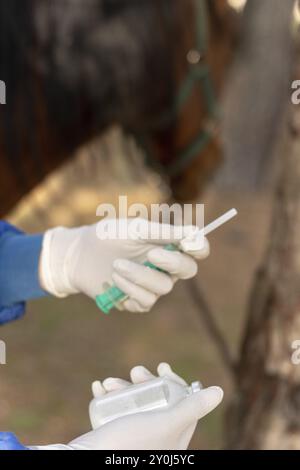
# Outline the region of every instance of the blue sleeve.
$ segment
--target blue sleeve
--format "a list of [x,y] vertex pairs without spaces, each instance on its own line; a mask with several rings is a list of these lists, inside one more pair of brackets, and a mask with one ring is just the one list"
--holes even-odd
[[26,447],[21,444],[13,433],[9,432],[0,432],[0,451],[3,450],[28,450]]
[[16,229],[5,222],[0,221],[0,325],[16,319],[23,315],[25,311],[25,301],[47,295],[40,287],[38,273],[38,268],[43,236],[41,235],[26,235]]

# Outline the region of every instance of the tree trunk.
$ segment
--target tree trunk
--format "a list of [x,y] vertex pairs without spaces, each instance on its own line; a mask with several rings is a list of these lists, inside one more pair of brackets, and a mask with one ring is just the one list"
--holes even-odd
[[263,266],[258,274],[250,300],[249,317],[242,346],[238,370],[236,397],[228,413],[229,448],[246,449],[300,449],[300,366],[292,364],[292,343],[296,340],[300,340],[300,106],[291,106],[282,161],[283,168],[276,194],[274,216],[270,236],[270,245]]
[[240,43],[235,61],[224,94],[223,112],[224,116],[223,135],[225,154],[225,163],[218,176],[217,181],[220,186],[238,188],[255,189],[265,183],[270,165],[277,134],[282,125],[282,117],[287,103],[287,92],[293,64],[293,45],[291,35],[291,22],[294,0],[248,0],[242,19]]

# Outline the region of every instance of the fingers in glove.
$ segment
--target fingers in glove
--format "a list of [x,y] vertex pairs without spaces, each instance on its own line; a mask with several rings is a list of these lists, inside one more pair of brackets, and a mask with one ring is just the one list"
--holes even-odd
[[159,296],[168,294],[172,289],[174,285],[174,281],[172,279],[168,274],[162,273],[156,270],[134,262],[126,260],[121,259],[115,261],[113,266],[116,272],[126,279],[134,284],[139,286]]
[[132,384],[128,381],[118,378],[110,378],[112,377],[105,379],[102,384],[106,392],[110,392],[124,389],[131,385]]
[[106,391],[104,387],[103,386],[100,381],[94,381],[92,384],[92,391],[93,395],[95,398],[100,397],[104,395],[105,395]]
[[137,366],[132,369],[130,373],[131,379],[134,384],[142,383],[156,378],[148,369],[143,366]]
[[139,305],[142,311],[149,311],[157,300],[158,296],[155,294],[141,287],[126,279],[117,273],[113,273],[112,279],[116,286],[132,299],[134,299]]
[[172,412],[174,420],[178,426],[187,426],[192,423],[199,420],[215,409],[223,399],[223,390],[219,387],[214,386],[202,390],[193,394],[190,396],[182,400],[179,404],[174,406]]
[[208,257],[210,253],[210,246],[209,242],[205,236],[203,242],[203,247],[199,250],[197,251],[185,252],[189,255],[198,260],[202,260]]
[[133,299],[126,299],[122,304],[125,310],[129,312],[136,313],[144,313],[149,311],[149,309],[146,309],[141,306],[138,302]]
[[155,248],[148,252],[147,256],[149,261],[159,268],[164,270],[180,279],[188,279],[193,277],[197,274],[198,268],[196,261],[190,256],[186,254],[178,252],[174,252],[168,251],[162,248]]
[[168,363],[160,363],[157,369],[158,375],[161,377],[167,377],[174,381],[175,382],[179,383],[181,385],[186,386],[187,384],[184,379],[183,379],[173,371]]
[[172,243],[177,243],[187,237],[191,237],[199,231],[198,227],[190,225],[190,226],[175,225],[165,224],[161,224],[157,222],[150,222],[144,219],[137,218],[132,220],[129,227],[130,233],[130,237],[133,239],[151,243],[152,244],[166,245]]

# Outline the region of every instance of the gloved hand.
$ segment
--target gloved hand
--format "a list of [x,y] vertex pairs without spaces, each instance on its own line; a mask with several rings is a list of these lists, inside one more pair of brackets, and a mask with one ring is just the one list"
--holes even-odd
[[[187,449],[196,427],[198,421],[216,407],[222,401],[223,395],[222,389],[218,387],[210,387],[185,398],[171,408],[138,413],[120,418],[106,424],[97,429],[82,436],[69,443],[70,448],[85,450],[167,450],[183,450]],[[108,378],[99,386],[103,394],[119,390],[132,384],[121,379]],[[134,384],[141,383],[155,378],[145,367],[139,366],[131,369],[131,379]],[[163,363],[158,366],[158,376],[165,376],[185,386],[185,381],[173,372],[168,364]]]
[[[195,259],[203,259],[209,255],[209,244],[205,238],[203,249],[193,253],[193,257],[187,254],[165,250],[164,246],[174,242],[178,244],[181,240],[195,232],[196,226],[178,227],[155,223],[140,219],[114,219],[94,225],[71,229],[57,228],[47,231],[44,236],[43,247],[40,260],[40,281],[43,288],[50,293],[58,297],[62,297],[81,292],[94,299],[98,295],[103,293],[107,287],[107,283],[114,284],[129,296],[123,303],[125,309],[134,312],[145,312],[150,310],[159,297],[170,292],[178,279],[187,279],[193,277],[197,271],[197,264]],[[117,238],[101,239],[96,235],[104,231],[109,232],[114,229],[118,229],[118,233],[126,233],[126,239]],[[147,260],[171,275],[151,269],[141,264]]]

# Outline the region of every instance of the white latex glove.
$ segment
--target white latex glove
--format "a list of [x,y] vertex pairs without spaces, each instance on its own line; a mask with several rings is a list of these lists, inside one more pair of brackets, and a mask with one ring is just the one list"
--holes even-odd
[[[99,428],[80,437],[69,443],[70,448],[81,450],[181,450],[187,449],[196,427],[198,421],[210,412],[222,401],[223,395],[222,389],[218,387],[210,387],[185,398],[171,408],[154,411],[143,412],[117,419],[104,425]],[[121,379],[108,378],[100,386],[103,394],[118,390],[131,385],[131,383]],[[141,383],[155,378],[145,367],[139,366],[131,370],[131,379],[133,384]],[[185,381],[173,372],[168,364],[163,363],[158,366],[158,376],[167,376],[172,380],[176,381],[185,386]]]
[[[209,387],[182,400],[171,408],[147,412],[143,412],[117,419],[72,441],[67,445],[60,444],[45,446],[32,446],[31,449],[42,450],[183,450],[187,449],[196,427],[198,420],[210,412],[222,401],[223,395],[222,389],[218,387]],[[97,384],[97,394],[104,394],[119,390],[134,384],[142,383],[155,377],[145,367],[137,366],[132,369],[130,374],[132,382],[117,378],[109,378]],[[187,385],[183,379],[174,373],[169,365],[162,362],[158,367],[158,376],[166,376],[182,385]]]
[[[167,251],[162,247],[174,242],[178,244],[181,240],[195,232],[196,227],[191,226],[181,227],[172,227],[168,225],[155,223],[140,219],[114,219],[110,221],[105,220],[106,230],[117,224],[118,228],[127,230],[128,235],[127,239],[114,239],[102,240],[97,237],[97,231],[101,230],[101,224],[71,229],[59,227],[45,232],[40,261],[40,281],[43,288],[50,293],[58,297],[62,297],[81,292],[94,299],[106,290],[108,284],[114,284],[129,296],[123,303],[125,309],[134,312],[145,312],[151,309],[159,297],[170,292],[178,279],[187,279],[193,277],[197,272],[197,264],[195,259],[203,259],[209,255],[209,244],[205,238],[203,249],[193,253],[193,257],[185,253]],[[170,274],[166,274],[141,265],[147,260]],[[150,241],[149,234],[155,235]],[[137,220],[139,229],[137,233],[136,226]],[[166,233],[170,234],[167,239]]]

